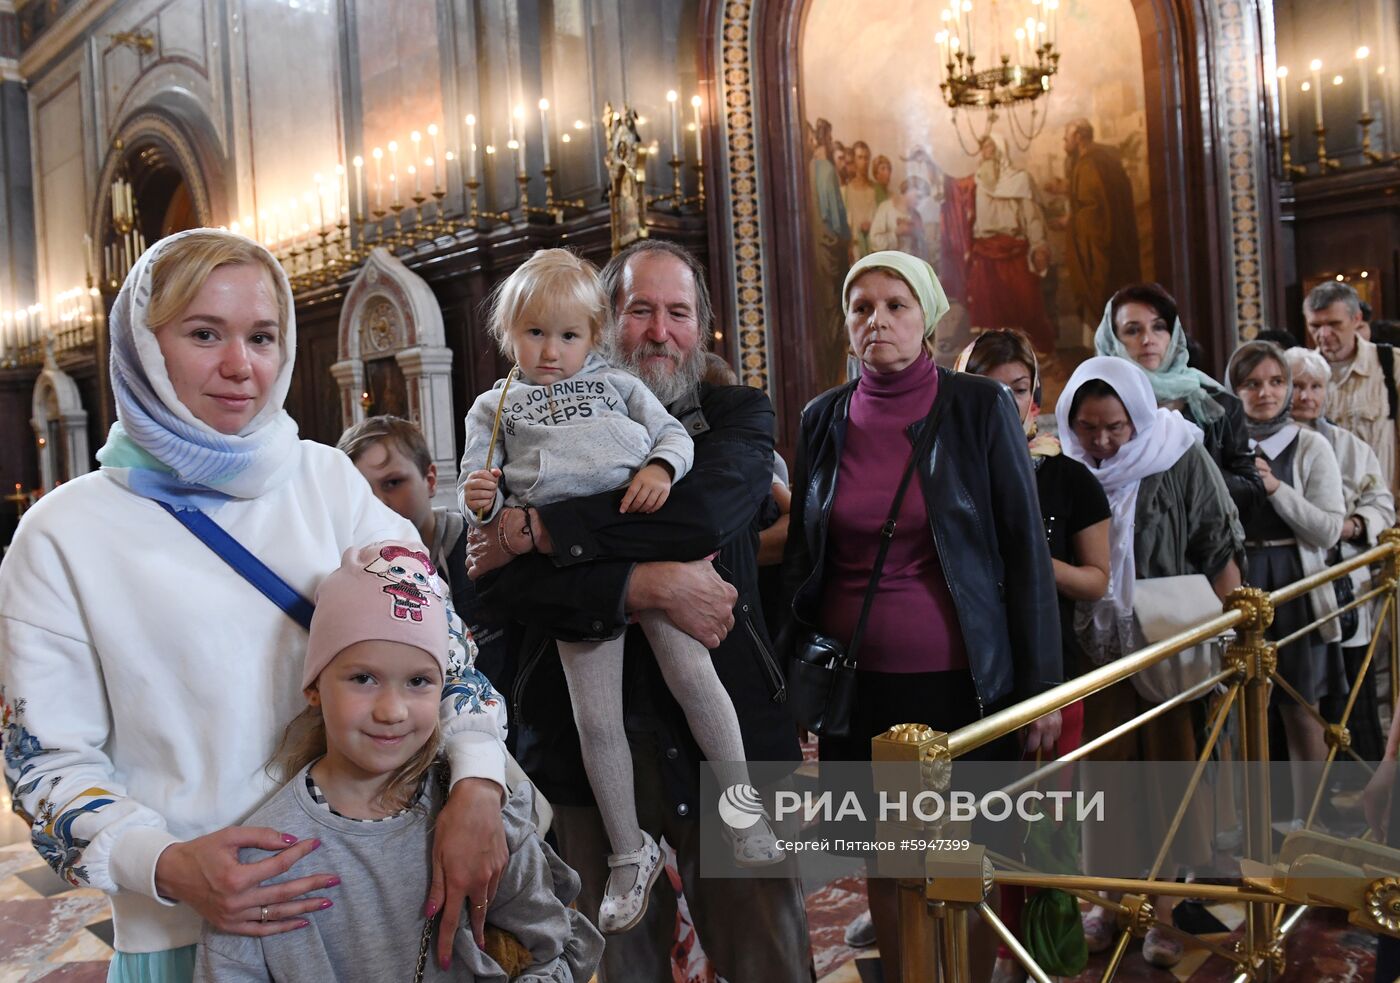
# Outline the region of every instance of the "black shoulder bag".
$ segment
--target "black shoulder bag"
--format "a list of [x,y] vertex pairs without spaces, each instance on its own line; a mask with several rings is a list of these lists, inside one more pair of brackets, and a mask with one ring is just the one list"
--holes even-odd
[[819,737],[846,737],[850,734],[855,696],[857,656],[905,493],[919,461],[931,445],[947,395],[941,393],[936,398],[913,450],[898,487],[887,519],[881,529],[881,540],[859,616],[848,646],[819,632],[809,632],[798,641],[797,651],[790,661],[788,675],[788,704],[797,722]]

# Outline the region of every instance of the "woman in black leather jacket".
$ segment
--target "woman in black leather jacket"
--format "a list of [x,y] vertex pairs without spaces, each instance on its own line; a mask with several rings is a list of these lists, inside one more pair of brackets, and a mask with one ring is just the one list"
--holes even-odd
[[1203,429],[1205,449],[1222,474],[1242,521],[1267,497],[1252,458],[1242,403],[1218,382],[1188,364],[1187,342],[1174,298],[1157,283],[1142,283],[1123,287],[1109,300],[1095,337],[1098,355],[1123,357],[1133,361],[1147,371],[1159,406],[1179,410],[1185,419]]
[[[792,620],[786,633],[789,654],[801,637],[816,631],[848,645],[870,580],[879,539],[919,434],[936,416],[934,441],[917,462],[900,510],[857,658],[856,704],[849,736],[820,740],[822,760],[870,760],[870,740],[897,723],[920,723],[950,732],[996,709],[1046,690],[1062,680],[1056,588],[1024,435],[1010,391],[993,381],[935,367],[926,345],[948,304],[931,266],[907,254],[888,250],[868,255],[853,266],[844,283],[843,303],[851,346],[862,362],[862,377],[815,398],[803,412],[783,576],[784,596],[791,599]],[[888,980],[898,982],[898,928],[893,881],[869,880],[871,910]],[[1028,748],[1051,747],[1060,729],[1058,712],[1035,721],[1025,732]],[[1015,761],[1022,753],[1014,738],[978,749],[983,758]]]

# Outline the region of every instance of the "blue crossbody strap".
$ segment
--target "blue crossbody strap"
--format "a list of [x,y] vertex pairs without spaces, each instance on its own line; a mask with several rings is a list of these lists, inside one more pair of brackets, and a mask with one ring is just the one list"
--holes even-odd
[[309,630],[315,605],[303,596],[203,512],[196,509],[177,509],[163,501],[158,503],[249,582],[304,628]]

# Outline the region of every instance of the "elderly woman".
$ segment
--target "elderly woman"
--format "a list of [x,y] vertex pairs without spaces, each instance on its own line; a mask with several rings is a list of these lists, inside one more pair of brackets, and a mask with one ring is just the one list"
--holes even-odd
[[1239,400],[1204,373],[1188,365],[1188,345],[1174,298],[1156,283],[1142,283],[1123,287],[1109,300],[1094,340],[1098,355],[1128,358],[1146,371],[1159,406],[1179,410],[1183,417],[1203,430],[1203,446],[1220,471],[1241,518],[1246,517],[1266,496],[1249,452],[1243,410]]
[[[1274,590],[1324,569],[1329,551],[1338,543],[1346,513],[1339,467],[1329,442],[1317,431],[1302,428],[1291,420],[1292,376],[1284,351],[1273,343],[1256,341],[1239,346],[1226,369],[1228,382],[1243,402],[1255,462],[1268,496],[1244,521],[1248,556],[1247,583],[1266,590]],[[1341,631],[1334,619],[1278,651],[1278,672],[1308,706],[1277,692],[1274,699],[1284,725],[1292,776],[1294,815],[1300,824],[1311,803],[1313,771],[1306,763],[1327,757],[1322,728],[1308,708],[1316,710],[1322,697],[1346,691],[1339,646]],[[1306,596],[1276,607],[1268,638],[1281,638],[1338,609],[1334,587],[1327,583]]]
[[[1065,454],[1086,465],[1106,491],[1111,509],[1109,588],[1102,600],[1077,605],[1075,630],[1091,660],[1101,665],[1143,645],[1132,607],[1137,580],[1203,573],[1221,599],[1241,583],[1234,557],[1243,540],[1236,513],[1219,473],[1200,444],[1200,430],[1176,411],[1159,406],[1147,373],[1127,359],[1101,356],[1088,359],[1073,372],[1057,403],[1056,416]],[[1092,756],[1093,761],[1192,761],[1197,755],[1191,710],[1187,704],[1157,717]],[[1137,843],[1095,841],[1092,828],[1086,830],[1086,853],[1096,869],[1111,863],[1123,870],[1149,867],[1179,802],[1167,799],[1158,783],[1143,779],[1141,794],[1155,823]],[[1147,711],[1151,705],[1130,686],[1119,684],[1085,700],[1084,738],[1089,741]],[[1174,856],[1204,863],[1210,861],[1209,805],[1198,795],[1192,800],[1175,843]],[[1178,939],[1153,927],[1143,942],[1144,959],[1157,966],[1173,966],[1183,955]],[[1091,951],[1100,951],[1111,942],[1112,919],[1097,906],[1084,916],[1086,937]],[[1168,907],[1158,906],[1158,916],[1167,916]]]
[[[298,440],[296,425],[282,409],[292,374],[296,343],[291,286],[272,254],[250,239],[214,230],[194,230],[163,239],[138,260],[116,301],[110,318],[112,379],[119,420],[98,456],[103,467],[55,489],[24,516],[0,574],[0,689],[5,727],[5,772],[18,808],[32,817],[34,846],[65,881],[111,894],[116,947],[109,980],[188,980],[203,919],[225,932],[263,936],[299,929],[335,895],[336,871],[317,868],[315,842],[238,824],[277,787],[265,769],[284,727],[301,710],[300,669],[308,635],[292,614],[350,547],[385,539],[417,540],[413,527],[376,500],[347,458],[328,446]],[[437,829],[431,906],[455,927],[466,887],[476,931],[507,856],[500,815],[504,768],[504,712],[489,686],[468,664],[459,636],[442,711],[456,785]],[[242,567],[196,537],[222,531],[265,565],[263,585],[290,594],[275,605]],[[386,945],[402,945],[413,959],[423,915],[415,911],[386,913]],[[243,847],[277,854],[255,863],[240,863]],[[264,883],[294,867],[302,876],[273,886]],[[456,714],[452,708],[466,701],[485,712]],[[390,925],[407,924],[407,938],[390,937]],[[440,933],[450,955],[452,930]]]
[[[1315,350],[1296,346],[1283,353],[1293,376],[1292,418],[1298,425],[1319,432],[1332,447],[1340,469],[1346,517],[1342,523],[1340,547],[1329,556],[1329,563],[1344,560],[1376,545],[1380,531],[1396,523],[1394,499],[1382,475],[1375,451],[1357,436],[1325,418],[1330,371],[1327,361]],[[1384,749],[1374,675],[1360,687],[1349,722],[1353,749],[1366,761],[1379,761]],[[1357,607],[1356,627],[1341,641],[1347,680],[1355,680],[1364,659],[1371,631],[1371,605]],[[1338,720],[1347,700],[1345,694],[1328,694],[1321,705],[1328,720]],[[1355,597],[1373,588],[1369,568],[1354,571],[1351,577]]]
[[[905,253],[886,251],[867,255],[850,270],[842,292],[851,347],[862,363],[861,377],[813,399],[802,415],[783,580],[793,616],[787,637],[818,632],[841,643],[857,664],[853,718],[846,736],[821,738],[822,760],[870,760],[870,739],[897,723],[920,722],[948,732],[1014,701],[1042,692],[1062,679],[1053,573],[1025,440],[1010,392],[992,381],[937,368],[927,348],[936,324],[949,305],[930,265]],[[887,980],[898,980],[898,927],[893,882],[871,879],[868,893]],[[1032,749],[1053,744],[1059,730],[1058,713],[1032,723],[1025,743]],[[906,472],[912,474],[897,512],[882,572],[873,577],[880,540]],[[1019,757],[1019,748],[1001,741],[982,752],[1005,761]],[[921,433],[934,426],[931,445],[914,456]],[[861,621],[865,632],[855,651],[848,648]],[[867,620],[860,615],[868,589],[872,596]]]

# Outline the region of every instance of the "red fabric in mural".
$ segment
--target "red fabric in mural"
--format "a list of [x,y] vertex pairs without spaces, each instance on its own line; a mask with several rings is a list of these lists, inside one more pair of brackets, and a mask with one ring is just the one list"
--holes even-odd
[[945,177],[943,202],[941,208],[941,248],[938,274],[947,296],[951,299],[965,302],[967,297],[967,271],[968,257],[971,250],[976,191],[974,176],[961,178]]
[[1017,328],[1026,333],[1039,353],[1049,353],[1055,350],[1055,333],[1045,314],[1040,279],[1028,267],[1029,243],[1007,234],[973,239],[967,271],[967,300],[974,329]]

